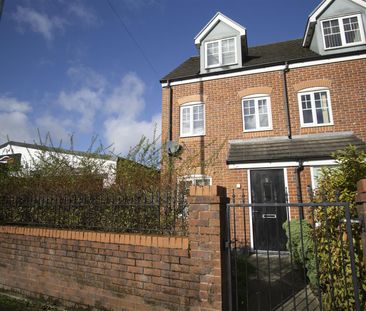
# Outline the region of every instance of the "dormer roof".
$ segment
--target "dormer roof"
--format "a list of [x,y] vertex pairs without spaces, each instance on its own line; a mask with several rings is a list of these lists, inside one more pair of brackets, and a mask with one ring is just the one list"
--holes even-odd
[[[315,25],[318,18],[335,0],[323,0],[314,10],[310,15],[309,15],[305,32],[303,40],[303,46],[305,47],[309,47],[311,43],[311,39],[312,39],[315,28]],[[366,1],[364,0],[349,0],[365,8],[366,8]]]
[[195,39],[195,45],[199,45],[202,41],[210,32],[220,21],[225,23],[234,29],[238,31],[241,36],[244,36],[246,33],[246,28],[245,28],[239,24],[229,18],[220,12],[217,12],[215,15],[204,27],[196,36],[194,39]]

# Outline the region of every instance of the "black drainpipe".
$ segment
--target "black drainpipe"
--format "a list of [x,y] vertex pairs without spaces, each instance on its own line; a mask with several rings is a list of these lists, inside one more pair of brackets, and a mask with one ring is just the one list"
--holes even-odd
[[[295,170],[295,175],[297,191],[297,199],[298,203],[302,203],[303,202],[302,198],[301,181],[301,171],[305,170],[304,169],[303,162],[302,160],[299,160],[298,165]],[[299,210],[300,215],[300,219],[304,219],[304,213],[303,208],[302,206]]]
[[286,115],[286,122],[288,133],[288,138],[291,139],[292,137],[292,133],[290,117],[290,113],[288,100],[287,83],[286,73],[289,71],[289,67],[287,62],[285,63],[285,67],[283,70],[283,91],[284,103],[284,107]]
[[[173,106],[173,91],[170,82],[170,80],[167,80],[167,87],[169,92],[168,95],[168,103],[169,107],[168,114],[168,141],[172,141],[172,124],[173,116],[172,118]],[[169,152],[168,154],[168,160],[169,180],[169,184],[172,185],[172,181],[173,177],[172,175],[173,167],[173,159],[171,154]]]
[[169,121],[168,119],[169,124],[168,133],[168,141],[171,141],[172,139],[172,97],[172,92],[173,92],[170,84],[170,80],[167,80],[167,87],[169,91],[168,98],[168,102],[169,108],[168,115]]

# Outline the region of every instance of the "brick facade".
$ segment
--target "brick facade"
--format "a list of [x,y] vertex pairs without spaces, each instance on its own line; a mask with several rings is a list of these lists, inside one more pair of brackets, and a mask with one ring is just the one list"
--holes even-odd
[[[229,189],[235,189],[238,183],[242,188],[236,192],[244,191],[245,196],[248,201],[248,169],[230,169],[226,163],[228,156],[229,140],[244,140],[257,138],[287,136],[288,132],[286,119],[283,74],[282,70],[215,79],[171,86],[172,90],[172,139],[178,141],[182,145],[184,150],[180,156],[182,159],[193,150],[199,153],[195,169],[190,170],[192,174],[205,174],[211,176],[214,185],[221,185]],[[336,132],[353,131],[356,136],[366,141],[366,82],[366,59],[356,59],[325,64],[292,68],[286,73],[288,98],[292,136]],[[298,91],[310,87],[327,87],[330,92],[330,99],[333,117],[333,125],[306,127],[301,127],[298,97]],[[243,122],[241,96],[247,96],[255,93],[265,93],[270,96],[271,104],[273,130],[243,132]],[[205,105],[205,135],[196,137],[180,137],[180,105],[189,102],[191,93],[195,95],[196,101],[199,96]],[[169,106],[168,89],[164,86],[162,96],[162,118],[163,140],[167,139],[167,134],[169,123],[168,116]],[[298,201],[294,167],[289,167],[285,171],[290,202]],[[307,201],[307,185],[311,185],[310,166],[306,166],[301,173],[302,200]],[[220,149],[220,145],[224,145],[217,159],[206,168],[201,163],[209,158],[215,151]],[[297,217],[295,210],[291,216]]]
[[121,311],[136,310],[221,310],[221,289],[220,226],[220,207],[225,202],[221,192],[212,188],[201,194],[192,189],[189,223],[190,227],[188,237],[151,236],[136,234],[120,234],[20,227],[0,226],[0,287],[17,291],[30,296],[40,296],[62,301],[67,304],[75,304]]
[[[261,137],[287,136],[286,117],[284,109],[284,96],[282,78],[282,71],[269,72],[172,86],[173,94],[173,112],[172,117],[173,131],[173,140],[179,141],[186,150],[204,150],[202,157],[206,159],[224,142],[224,147],[214,165],[197,170],[213,177],[213,183],[233,190],[238,182],[247,191],[246,171],[242,170],[229,170],[226,164],[228,149],[228,140],[239,139],[251,139]],[[366,60],[354,60],[342,62],[292,69],[287,74],[287,84],[290,112],[290,118],[293,135],[302,135],[329,132],[353,131],[361,139],[366,140],[366,89],[362,86],[366,85]],[[301,128],[297,92],[300,87],[315,87],[329,87],[334,125]],[[243,132],[243,126],[240,94],[246,89],[272,89],[270,95],[271,101],[273,130],[252,132],[248,133]],[[190,101],[182,102],[182,98],[189,98],[190,94],[200,94],[205,104],[206,127],[204,136],[183,138],[179,137],[180,112],[179,105]],[[167,138],[169,105],[167,88],[163,88],[162,103],[162,119],[163,141]],[[294,194],[294,185],[289,181],[293,178],[288,174],[290,195]],[[311,183],[309,178],[306,183]]]

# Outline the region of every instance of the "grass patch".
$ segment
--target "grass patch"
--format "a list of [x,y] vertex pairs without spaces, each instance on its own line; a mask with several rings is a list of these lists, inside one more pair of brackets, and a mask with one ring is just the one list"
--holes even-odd
[[[42,299],[24,298],[26,297],[16,294],[11,293],[13,292],[8,291],[0,290],[0,311],[88,311],[93,310],[89,307],[78,306],[68,307],[62,307],[59,303],[46,300]],[[104,309],[98,309],[98,308],[94,310],[106,310]]]

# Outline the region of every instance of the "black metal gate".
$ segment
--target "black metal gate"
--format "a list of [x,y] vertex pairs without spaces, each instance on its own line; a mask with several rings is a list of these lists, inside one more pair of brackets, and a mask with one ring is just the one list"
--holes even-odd
[[[233,310],[361,310],[359,290],[358,269],[355,263],[353,233],[359,229],[359,221],[351,219],[349,203],[343,202],[299,203],[277,203],[244,203],[244,196],[237,203],[234,194],[231,202],[226,209],[225,244],[224,251],[227,279],[226,294],[228,299],[226,309]],[[255,211],[268,209],[270,204],[270,209],[276,213],[280,209],[285,209],[287,217],[284,221],[278,218],[267,220],[284,222],[278,225],[275,234],[264,232],[260,234],[254,232],[253,221],[256,217]],[[258,236],[267,238],[261,242],[261,249],[257,249],[255,240]],[[286,234],[286,249],[281,243],[281,234]],[[343,307],[339,308],[337,302],[340,299],[344,301]],[[338,217],[334,218],[334,213],[331,209],[336,209]],[[341,293],[337,290],[341,285],[343,289]],[[268,218],[263,217],[264,224]]]

